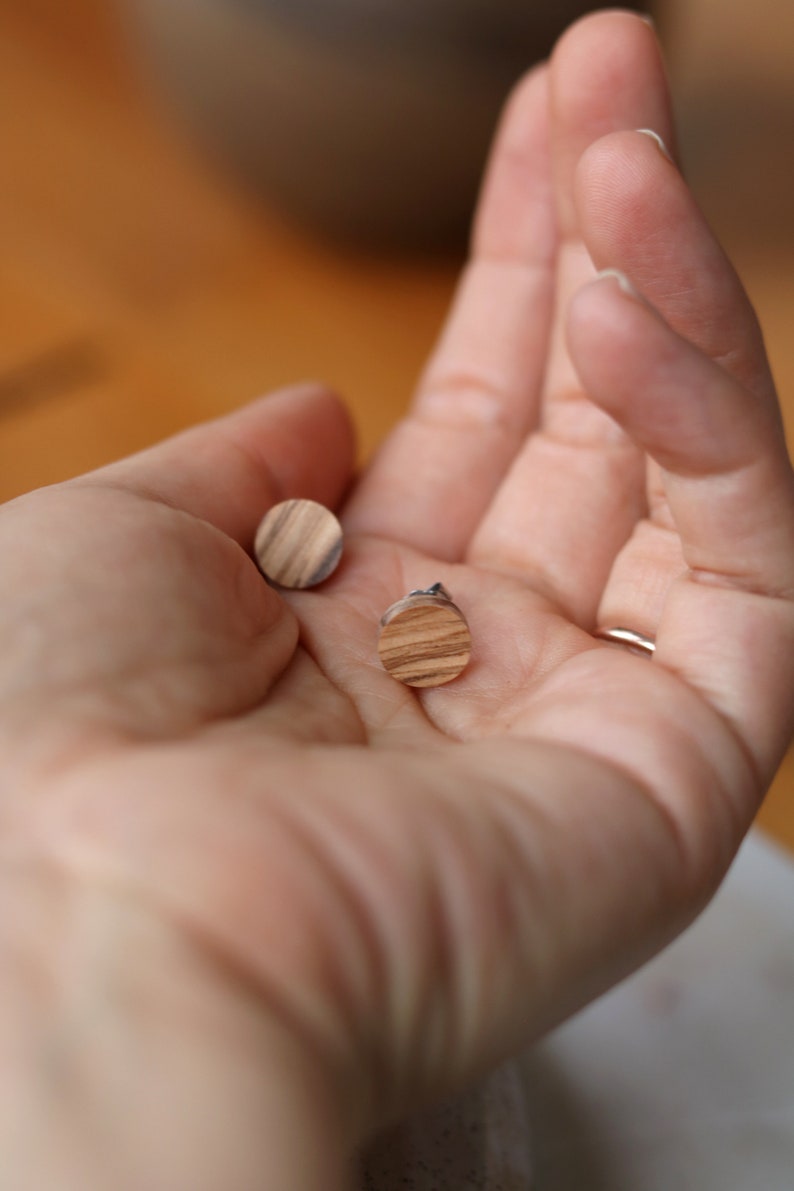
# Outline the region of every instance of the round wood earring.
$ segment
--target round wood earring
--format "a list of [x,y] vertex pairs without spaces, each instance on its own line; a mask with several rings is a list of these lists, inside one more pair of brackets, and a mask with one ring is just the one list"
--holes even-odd
[[437,583],[428,588],[413,591],[390,607],[381,618],[378,650],[381,662],[392,677],[407,685],[419,688],[443,685],[458,677],[468,665],[471,653],[471,635],[464,615],[441,584]]
[[315,586],[330,576],[337,567],[342,554],[343,534],[338,520],[327,508],[312,500],[291,499],[273,506],[262,519],[255,536],[254,551],[259,567],[268,579],[281,586],[294,589],[303,589]]

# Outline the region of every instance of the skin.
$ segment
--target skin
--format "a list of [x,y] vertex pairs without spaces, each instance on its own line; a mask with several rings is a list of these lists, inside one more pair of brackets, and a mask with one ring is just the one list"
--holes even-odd
[[[749,303],[672,161],[641,128],[653,129],[673,148],[669,100],[655,36],[643,20],[615,11],[579,21],[512,96],[497,140],[458,297],[410,411],[363,474],[354,481],[352,429],[340,401],[317,385],[285,391],[92,475],[15,500],[0,511],[0,839],[2,1015],[0,1022],[0,1155],[15,1190],[350,1188],[353,1150],[383,1124],[472,1079],[628,973],[687,925],[715,890],[752,819],[791,733],[794,638],[794,486],[761,337]],[[467,615],[476,649],[470,669],[451,686],[419,694],[392,681],[376,660],[376,623],[386,607],[410,589],[441,580]],[[279,594],[262,580],[249,554],[257,523],[271,503],[295,495],[339,508],[346,532],[345,558],[332,580],[312,592]],[[593,638],[594,627],[621,623],[657,638],[653,662]],[[638,292],[596,270],[619,268]]]

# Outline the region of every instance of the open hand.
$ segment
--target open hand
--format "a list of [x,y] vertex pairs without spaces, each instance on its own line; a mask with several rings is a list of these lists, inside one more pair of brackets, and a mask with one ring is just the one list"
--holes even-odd
[[[24,1188],[344,1188],[353,1145],[424,1098],[453,1089],[596,995],[674,936],[714,892],[789,740],[794,653],[794,486],[761,336],[748,301],[671,160],[644,128],[674,147],[669,101],[654,33],[640,18],[613,12],[584,19],[515,91],[499,134],[459,295],[410,412],[352,488],[353,440],[344,408],[321,388],[292,389],[90,476],[15,501],[0,513],[0,742],[0,816],[6,911],[0,933],[3,971],[14,972],[8,1005],[23,1088],[0,1116]],[[392,681],[377,661],[377,620],[392,601],[441,580],[468,617],[475,649],[468,671],[451,685],[420,693]],[[302,495],[339,509],[347,537],[339,571],[318,590],[281,594],[266,584],[249,556],[256,525],[269,504]],[[652,661],[594,638],[595,628],[623,625],[657,639]]]

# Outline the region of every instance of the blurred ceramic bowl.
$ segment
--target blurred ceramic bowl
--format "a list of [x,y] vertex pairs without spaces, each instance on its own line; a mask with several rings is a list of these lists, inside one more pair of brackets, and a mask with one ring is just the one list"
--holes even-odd
[[591,5],[562,0],[553,5],[521,0],[122,0],[151,73],[204,141],[219,151],[245,178],[298,216],[351,239],[428,246],[459,237],[469,219],[488,143],[500,108],[512,84],[527,67],[546,54],[561,29]]

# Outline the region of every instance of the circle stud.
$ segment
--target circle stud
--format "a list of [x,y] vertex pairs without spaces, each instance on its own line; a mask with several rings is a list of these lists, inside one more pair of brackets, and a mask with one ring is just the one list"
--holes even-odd
[[467,666],[471,655],[471,636],[465,617],[441,584],[437,583],[430,588],[413,591],[390,607],[381,619],[378,651],[383,666],[395,679],[411,687],[425,688],[443,685],[458,677]]
[[256,533],[254,551],[259,567],[269,580],[286,588],[303,589],[315,586],[330,576],[336,568],[341,557],[343,541],[342,529],[336,517],[325,507],[315,501],[294,499],[282,502],[272,507],[263,518]]

